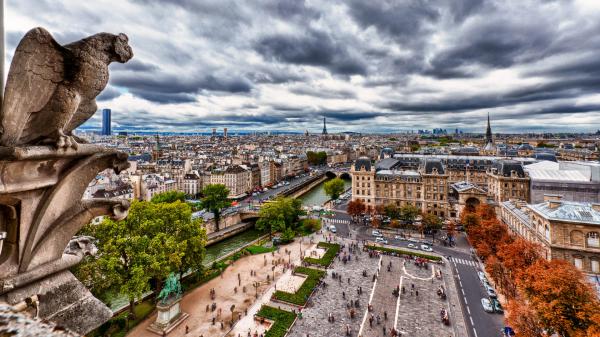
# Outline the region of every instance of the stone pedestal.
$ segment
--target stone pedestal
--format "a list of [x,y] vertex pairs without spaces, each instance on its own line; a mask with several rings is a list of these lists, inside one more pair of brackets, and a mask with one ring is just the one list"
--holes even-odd
[[156,307],[157,311],[157,317],[155,322],[150,325],[147,329],[155,333],[160,335],[167,334],[190,316],[186,313],[180,310],[180,304],[181,298],[177,298],[169,300],[166,304],[159,302]]

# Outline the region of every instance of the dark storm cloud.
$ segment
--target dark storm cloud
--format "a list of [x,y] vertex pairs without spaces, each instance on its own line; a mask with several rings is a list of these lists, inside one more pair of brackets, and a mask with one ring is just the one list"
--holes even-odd
[[255,46],[256,51],[268,59],[286,63],[302,65],[318,66],[327,68],[334,73],[346,75],[359,74],[366,74],[366,67],[361,60],[351,56],[345,47],[336,43],[329,35],[323,32],[312,30],[307,30],[304,35],[288,35],[282,34],[265,37],[259,40]]
[[374,27],[381,33],[393,39],[403,42],[414,42],[420,40],[418,35],[429,31],[428,24],[437,20],[440,16],[439,7],[439,2],[435,1],[419,0],[393,1],[373,1],[353,0],[348,3],[350,13],[357,22],[366,28],[370,27]]
[[110,100],[117,97],[121,95],[121,92],[109,85],[105,89],[96,99],[98,100],[96,101],[105,101]]
[[[258,0],[250,2],[230,0],[124,0],[106,5],[106,0],[91,3],[72,0],[7,0],[7,62],[24,33],[35,26],[44,26],[62,45],[101,31],[127,33],[136,57],[126,64],[112,64],[109,86],[97,99],[127,113],[115,113],[115,122],[133,128],[154,125],[175,130],[205,126],[236,125],[242,128],[279,129],[321,129],[321,117],[328,117],[328,127],[342,129],[378,129],[443,127],[482,128],[482,111],[491,111],[500,128],[515,130],[525,118],[555,129],[552,118],[569,116],[578,129],[599,111],[595,104],[600,82],[600,11],[591,2],[529,0],[456,0],[448,1],[426,0]],[[588,126],[594,129],[600,127],[599,121]],[[158,117],[154,109],[167,112]],[[138,103],[144,110],[136,110]]]
[[440,78],[463,77],[470,77],[476,75],[466,70],[460,70],[466,66],[480,66],[488,68],[506,68],[521,62],[528,62],[543,55],[545,51],[551,44],[553,40],[554,32],[550,30],[539,30],[539,23],[521,23],[505,19],[495,20],[485,20],[482,24],[474,25],[462,35],[459,43],[437,54],[431,62],[431,68],[426,73]]
[[120,72],[110,79],[113,85],[128,88],[130,93],[154,102],[161,103],[178,103],[193,102],[197,100],[195,95],[203,91],[225,92],[238,94],[247,93],[252,89],[252,84],[244,78],[230,77],[217,77],[213,75],[200,76],[196,77],[179,77],[161,73],[153,73],[149,72],[141,73],[133,76]]

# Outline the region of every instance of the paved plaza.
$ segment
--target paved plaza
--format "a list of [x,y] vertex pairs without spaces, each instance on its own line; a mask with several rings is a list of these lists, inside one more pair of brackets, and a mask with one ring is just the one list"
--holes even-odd
[[[366,310],[373,284],[372,277],[377,271],[377,261],[369,258],[367,253],[358,249],[351,255],[351,260],[344,264],[341,259],[336,259],[327,271],[327,276],[323,281],[328,285],[319,287],[307,305],[302,311],[302,319],[298,320],[287,336],[292,337],[304,337],[308,335],[312,337],[324,337],[345,336],[347,325],[352,332],[351,336],[356,336],[362,319],[364,310]],[[339,256],[343,256],[344,253],[348,254],[348,243],[351,241],[338,239],[335,243],[346,244],[345,248],[341,251]],[[358,307],[354,306],[354,318],[350,318],[350,301],[354,302],[358,300]],[[342,277],[336,279],[332,277],[333,273]],[[330,313],[334,319],[331,323],[328,319]],[[358,288],[362,288],[362,294],[358,294]],[[366,271],[367,276],[363,276],[363,271]]]
[[[319,288],[312,298],[309,306],[303,310],[303,318],[297,321],[288,336],[293,337],[318,337],[351,336],[368,337],[391,336],[391,329],[395,328],[401,336],[430,337],[462,337],[467,336],[465,325],[452,276],[449,266],[432,263],[419,267],[412,260],[386,255],[369,257],[368,253],[355,251],[350,262],[345,264],[337,259],[328,271],[327,286]],[[351,319],[349,313],[349,301],[359,300],[360,306],[355,309],[355,317]],[[443,308],[448,314],[450,325],[442,324],[440,313]],[[436,293],[442,286],[448,298],[443,299]],[[340,274],[343,278],[341,283],[331,277],[332,273]],[[339,254],[348,254],[348,244]],[[328,318],[332,313],[336,321],[331,322]],[[362,287],[362,294],[357,294],[357,287]],[[400,290],[398,296],[393,293],[396,288]],[[374,273],[379,276],[373,281]],[[372,308],[368,311],[368,303]],[[367,277],[363,276],[365,270]]]

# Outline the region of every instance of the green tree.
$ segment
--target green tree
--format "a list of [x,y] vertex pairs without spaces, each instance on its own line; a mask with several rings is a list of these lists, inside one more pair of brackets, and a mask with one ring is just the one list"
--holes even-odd
[[324,186],[325,193],[332,199],[334,200],[338,199],[340,195],[344,192],[345,188],[344,182],[342,179],[338,178],[334,178],[326,182]]
[[273,232],[278,231],[282,231],[287,228],[294,229],[298,222],[301,211],[301,202],[297,199],[291,198],[278,197],[274,201],[263,204],[259,212],[259,218],[256,223],[256,228],[260,230],[269,230],[270,238]]
[[401,220],[406,221],[412,224],[416,218],[421,214],[420,210],[415,206],[411,204],[406,204],[400,208]]
[[319,152],[309,151],[307,153],[306,151],[307,159],[308,163],[312,165],[323,165],[327,164],[327,156],[326,152],[322,151]]
[[169,203],[135,202],[131,206],[128,217],[120,222],[106,219],[98,225],[88,225],[81,232],[96,238],[99,252],[96,258],[88,258],[74,270],[76,276],[96,294],[112,290],[126,295],[129,300],[131,313],[134,313],[135,300],[140,298],[146,292],[150,290],[150,280],[154,280],[155,290],[159,288],[162,280],[171,272],[180,272],[200,268],[204,257],[204,248],[206,241],[206,232],[198,221],[192,221],[190,206],[179,201]]
[[283,243],[287,243],[293,241],[295,236],[295,233],[293,229],[289,227],[282,231],[281,239]]
[[176,191],[170,191],[166,192],[157,194],[152,197],[151,202],[156,203],[170,203],[174,202],[178,200],[184,202],[185,200],[185,193]]
[[384,207],[384,214],[390,218],[393,219],[399,219],[401,216],[401,211],[396,205],[392,204],[389,204]]
[[432,243],[435,237],[435,233],[442,228],[442,223],[443,225],[442,219],[435,215],[431,213],[428,213],[423,216],[422,222],[422,226],[424,230],[430,232],[432,236]]
[[222,209],[230,206],[231,204],[227,199],[230,191],[225,185],[221,184],[209,184],[204,187],[202,191],[203,198],[202,203],[203,207],[213,213],[215,221],[216,232],[220,230],[219,224],[221,212]]

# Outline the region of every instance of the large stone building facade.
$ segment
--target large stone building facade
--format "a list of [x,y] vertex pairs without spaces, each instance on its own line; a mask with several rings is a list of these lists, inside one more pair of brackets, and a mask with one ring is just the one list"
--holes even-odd
[[522,202],[506,201],[501,204],[501,219],[507,225],[511,232],[529,241],[539,243],[544,249],[544,256],[548,259],[562,259],[570,262],[583,272],[594,275],[600,275],[600,204],[566,201],[560,200],[559,196],[548,196],[545,202],[529,205]]
[[376,163],[372,162],[369,157],[359,157],[351,168],[352,184],[352,200],[361,199],[371,210],[380,205],[393,204],[397,206],[412,204],[425,213],[431,213],[444,218],[457,218],[465,207],[474,207],[481,203],[487,202],[496,203],[513,198],[527,201],[529,194],[529,179],[522,166],[521,162],[488,157],[474,159],[461,156],[448,156],[441,158],[434,156],[396,155],[392,157],[388,156]]

